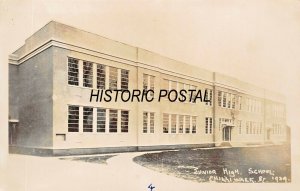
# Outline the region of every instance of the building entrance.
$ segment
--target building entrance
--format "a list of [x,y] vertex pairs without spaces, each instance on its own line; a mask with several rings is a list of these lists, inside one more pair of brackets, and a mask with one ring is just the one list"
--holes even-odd
[[223,141],[231,141],[231,135],[232,127],[230,126],[225,126],[223,129]]

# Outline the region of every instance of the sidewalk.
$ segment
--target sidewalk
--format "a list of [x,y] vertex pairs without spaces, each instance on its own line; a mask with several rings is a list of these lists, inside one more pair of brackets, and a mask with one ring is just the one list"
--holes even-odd
[[135,163],[131,160],[136,156],[143,154],[141,153],[121,153],[107,160],[108,165],[91,163],[79,161],[60,160],[59,158],[53,157],[40,157],[21,155],[10,155],[7,176],[5,182],[7,183],[6,190],[19,191],[29,191],[56,190],[73,191],[118,190],[147,191],[149,183],[156,187],[152,191],[167,190],[199,190],[201,184],[181,179],[150,170]]

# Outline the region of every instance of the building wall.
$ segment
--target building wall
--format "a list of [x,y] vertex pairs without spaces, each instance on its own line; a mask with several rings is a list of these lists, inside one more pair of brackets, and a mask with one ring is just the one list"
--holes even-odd
[[[53,104],[53,112],[54,110],[53,119],[54,129],[53,133],[54,143],[54,148],[79,148],[102,147],[110,147],[133,146],[137,146],[137,103],[118,101],[120,102],[102,102],[90,101],[91,88],[81,87],[68,85],[68,57],[70,57],[101,64],[129,70],[129,90],[137,89],[137,70],[135,66],[130,66],[110,60],[105,59],[81,53],[60,48],[54,48],[54,71],[55,69],[53,80],[54,80],[53,97],[54,97]],[[129,133],[117,133],[77,132],[68,132],[68,105],[76,105],[125,110],[129,110]],[[61,135],[65,135],[65,140],[62,140]]]
[[[47,49],[31,58],[19,65],[10,67],[10,107],[10,113],[11,117],[18,117],[19,121],[17,139],[16,143],[18,146],[29,147],[52,147],[52,130],[53,126],[52,119],[52,90],[53,82],[52,84],[53,74],[52,61],[53,55],[51,49]],[[16,78],[13,76],[15,75],[19,76]]]
[[9,120],[14,119],[19,119],[18,105],[19,97],[20,94],[18,92],[19,80],[18,65],[14,65],[10,64],[9,67]]

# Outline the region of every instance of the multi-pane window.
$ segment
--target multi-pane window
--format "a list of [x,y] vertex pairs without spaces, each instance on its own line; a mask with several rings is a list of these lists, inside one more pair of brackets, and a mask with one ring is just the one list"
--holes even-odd
[[[169,81],[170,85],[168,86],[170,87],[169,90],[177,90],[177,82],[175,81]],[[170,99],[173,100],[176,98],[176,95],[173,93],[170,94]]]
[[192,133],[196,133],[196,116],[192,116]]
[[212,90],[210,89],[206,89],[206,95],[207,93],[206,97],[207,95],[206,100],[208,100],[210,101],[205,103],[205,104],[211,106],[212,104],[212,100],[213,102],[212,97]]
[[239,134],[242,134],[242,121],[240,120],[238,120],[238,124]]
[[113,132],[113,133],[117,132],[117,128],[118,114],[118,110],[110,109],[109,112],[109,132]]
[[79,132],[79,106],[72,106],[74,105],[70,106],[72,105],[68,106],[68,132]]
[[209,121],[210,125],[209,126],[209,133],[212,134],[213,126],[212,118],[210,116]]
[[83,107],[83,132],[93,132],[93,108],[91,107]]
[[205,134],[212,134],[212,117],[206,117],[205,120]]
[[227,93],[226,92],[222,92],[223,101],[223,105],[221,106],[226,107],[226,99]]
[[78,60],[73,58],[68,58],[68,83],[69,85],[73,85],[78,86],[79,84],[79,69]]
[[154,112],[143,112],[143,133],[149,133],[147,132],[154,133]]
[[97,132],[105,132],[106,120],[106,109],[101,108],[97,108]]
[[[192,95],[192,100],[191,101],[192,103],[196,103],[196,91],[194,91]],[[196,90],[197,89],[196,86],[191,85],[190,88],[192,90]]]
[[[189,88],[190,90],[190,85],[188,84],[184,84],[184,88],[188,93]],[[188,95],[186,96],[187,98],[188,103],[190,99],[190,94],[186,94]]]
[[222,92],[220,91],[218,91],[218,106],[221,107],[222,105]]
[[88,87],[92,88],[93,86],[93,63],[91,62],[84,61],[83,64],[83,87]]
[[129,77],[129,71],[127,70],[121,69],[121,89],[125,90],[123,89],[128,89]]
[[105,69],[106,69],[104,65],[100,64],[97,64],[97,89],[105,89],[105,84],[106,78]]
[[169,131],[169,114],[165,114],[164,112],[163,117],[163,133],[168,133]]
[[231,108],[231,94],[229,93],[226,94],[228,95],[227,99],[228,103],[227,101],[227,107],[230,108]]
[[242,109],[242,97],[240,96],[238,96],[239,111],[240,110]]
[[150,133],[154,133],[154,114],[152,111],[150,114]]
[[129,111],[125,110],[121,110],[121,132],[128,132],[128,128],[129,116]]
[[[184,89],[184,84],[180,82],[178,82],[177,86],[178,84],[177,89],[178,92]],[[183,100],[183,96],[179,95],[178,95],[181,100]]]
[[186,115],[185,118],[185,133],[190,133],[190,116]]
[[179,115],[179,133],[183,133],[184,123],[184,116],[183,115]]
[[176,133],[176,114],[171,114],[171,133]]
[[147,133],[148,131],[148,112],[143,112],[143,133]]
[[235,109],[236,102],[235,104],[236,100],[235,102],[236,97],[235,99],[236,95],[232,95],[232,109]]
[[110,67],[109,70],[109,89],[114,90],[118,88],[117,86],[118,82],[118,69],[114,67]]
[[[147,74],[143,74],[143,89],[146,90],[150,90],[150,89],[154,91],[154,76],[149,75]],[[152,97],[153,97],[153,92],[150,92]]]

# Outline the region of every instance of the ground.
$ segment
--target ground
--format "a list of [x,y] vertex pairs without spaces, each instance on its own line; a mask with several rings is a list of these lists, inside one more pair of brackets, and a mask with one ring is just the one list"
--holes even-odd
[[[9,155],[7,168],[5,172],[5,179],[0,179],[0,190],[7,191],[46,191],[61,190],[66,191],[70,190],[75,191],[119,190],[142,191],[149,191],[148,187],[151,183],[154,187],[153,191],[168,190],[176,191],[187,190],[219,190],[220,186],[224,190],[230,190],[234,189],[251,190],[258,185],[254,184],[227,184],[199,183],[196,181],[177,177],[173,174],[169,175],[165,172],[159,172],[140,165],[133,161],[139,156],[143,157],[148,153],[142,152],[133,152],[129,153],[120,153],[104,155],[59,157],[42,157],[11,154]],[[264,184],[265,190],[295,190],[293,185],[298,181],[293,181],[289,184]],[[197,151],[195,150],[182,150],[177,152],[176,151],[170,152],[168,151],[150,152],[172,157],[171,153],[179,156],[181,153]],[[281,152],[275,152],[271,161],[272,161],[282,154]],[[231,155],[227,155],[223,153],[223,157],[238,159]],[[205,149],[198,149],[201,154]],[[216,153],[221,152],[217,148]],[[294,171],[295,174],[297,167],[295,166]],[[175,161],[181,162],[174,157]],[[77,157],[82,158],[77,161]]]
[[197,149],[188,149],[176,151],[172,151],[157,153],[149,153],[134,158],[134,161],[143,166],[160,172],[189,180],[200,182],[209,182],[213,181],[218,182],[287,182],[291,182],[291,167],[290,148],[285,145],[283,146],[249,147],[237,148],[219,148]]

